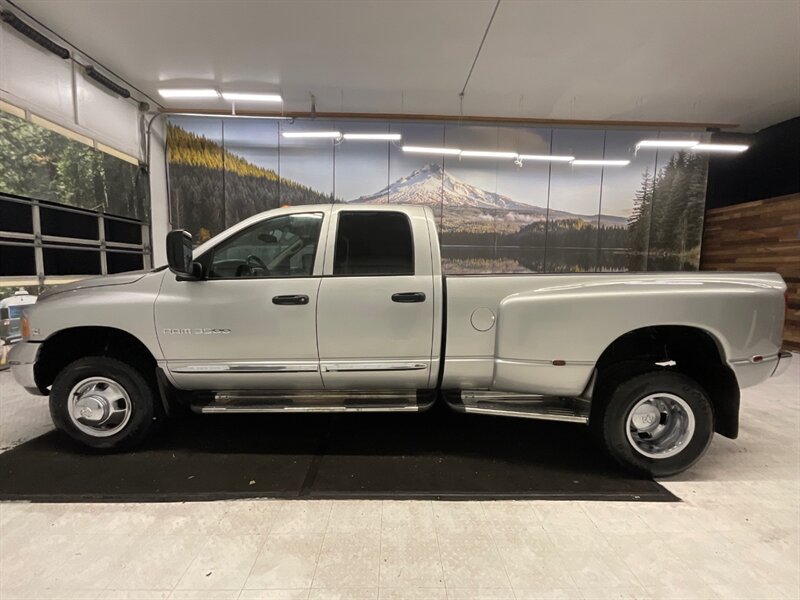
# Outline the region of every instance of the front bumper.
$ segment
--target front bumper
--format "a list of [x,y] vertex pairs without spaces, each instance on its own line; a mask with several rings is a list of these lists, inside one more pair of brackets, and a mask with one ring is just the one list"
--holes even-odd
[[34,369],[35,365],[41,345],[40,343],[28,342],[18,342],[12,347],[8,357],[8,362],[15,380],[31,394],[40,395],[46,395],[39,388],[35,379]]
[[779,376],[785,372],[789,367],[792,360],[792,353],[788,351],[781,351],[778,355],[778,360],[776,364],[775,368],[771,375],[773,377]]

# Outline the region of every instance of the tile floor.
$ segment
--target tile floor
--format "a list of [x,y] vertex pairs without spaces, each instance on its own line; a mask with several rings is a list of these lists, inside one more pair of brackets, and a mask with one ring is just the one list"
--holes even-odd
[[[705,458],[690,473],[662,483],[685,501],[681,503],[568,502],[284,501],[273,500],[170,504],[46,504],[0,503],[0,600],[81,599],[412,600],[582,598],[800,599],[800,356],[796,356],[788,374],[743,392],[741,437],[736,442],[717,436]],[[49,429],[46,401],[25,395],[6,373],[0,373],[0,448],[6,449]]]

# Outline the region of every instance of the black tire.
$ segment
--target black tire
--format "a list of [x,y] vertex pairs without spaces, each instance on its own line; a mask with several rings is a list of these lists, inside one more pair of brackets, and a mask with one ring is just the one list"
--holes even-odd
[[[79,359],[69,364],[58,373],[52,386],[49,401],[51,417],[57,429],[65,433],[75,440],[91,448],[108,451],[127,450],[139,445],[153,429],[156,420],[162,420],[163,413],[154,383],[135,368],[117,359],[101,356],[91,356]],[[83,380],[93,377],[104,377],[112,380],[124,389],[130,399],[130,418],[121,430],[106,437],[96,437],[79,429],[69,414],[69,395],[74,386]]]
[[[706,392],[697,382],[685,375],[674,371],[661,370],[624,377],[620,372],[614,381],[609,381],[598,390],[599,410],[593,413],[590,426],[609,454],[625,468],[640,474],[656,477],[664,477],[677,474],[689,468],[701,458],[708,448],[714,433],[714,420],[712,404]],[[694,432],[677,453],[663,458],[655,458],[645,455],[628,438],[628,416],[637,403],[648,396],[657,393],[671,394],[683,400],[691,411],[694,421]]]

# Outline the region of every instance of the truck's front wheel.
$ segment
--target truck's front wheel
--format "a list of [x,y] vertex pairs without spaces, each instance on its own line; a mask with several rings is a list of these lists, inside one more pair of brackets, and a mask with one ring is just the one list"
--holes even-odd
[[157,416],[154,388],[137,369],[110,357],[92,356],[79,359],[64,367],[57,376],[51,389],[49,405],[52,419],[56,427],[78,441],[93,448],[108,450],[117,450],[130,448],[140,443],[150,431]]
[[658,371],[643,374],[611,383],[600,393],[601,410],[593,416],[591,426],[595,427],[609,453],[622,465],[635,471],[653,476],[670,476],[686,470],[702,457],[709,445],[714,433],[713,411],[711,403],[704,389],[692,379],[680,373],[668,371]]

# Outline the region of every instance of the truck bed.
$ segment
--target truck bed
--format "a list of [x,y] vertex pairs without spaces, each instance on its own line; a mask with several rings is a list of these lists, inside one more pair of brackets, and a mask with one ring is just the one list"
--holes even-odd
[[[487,389],[569,396],[582,395],[603,352],[616,339],[639,328],[666,325],[700,328],[713,338],[724,360],[735,370],[741,388],[754,384],[769,376],[776,363],[782,331],[784,283],[778,274],[758,273],[713,273],[655,273],[531,275],[458,275],[445,277],[446,299],[445,364],[441,386],[446,389]],[[761,356],[763,360],[755,364],[751,358]]]

